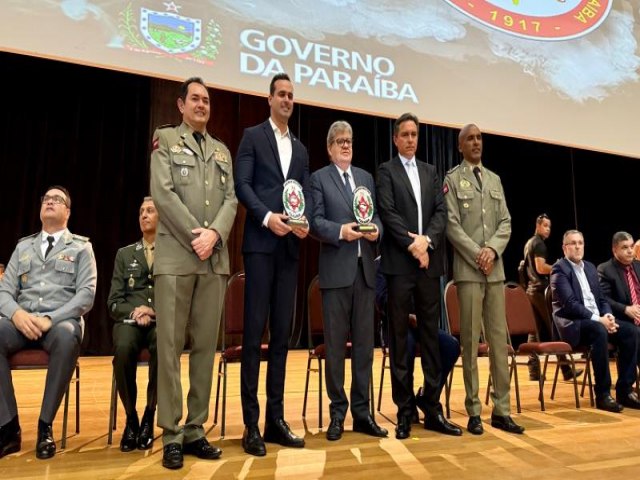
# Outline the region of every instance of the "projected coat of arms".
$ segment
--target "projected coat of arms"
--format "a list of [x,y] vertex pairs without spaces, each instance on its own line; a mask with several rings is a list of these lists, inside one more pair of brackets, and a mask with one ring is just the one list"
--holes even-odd
[[125,40],[125,47],[131,50],[142,53],[159,53],[158,50],[169,55],[202,63],[212,63],[217,56],[222,43],[219,23],[212,19],[206,21],[200,18],[192,18],[179,11],[184,7],[172,2],[161,2],[165,7],[165,11],[158,11],[143,5],[138,11],[130,2],[120,14],[119,29],[122,36]]

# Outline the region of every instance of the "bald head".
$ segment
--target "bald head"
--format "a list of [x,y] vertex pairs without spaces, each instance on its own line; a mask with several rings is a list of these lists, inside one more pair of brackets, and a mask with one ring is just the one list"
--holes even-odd
[[464,158],[468,162],[475,165],[480,163],[482,155],[482,135],[480,129],[474,124],[466,124],[461,130],[458,137],[459,143],[458,147]]

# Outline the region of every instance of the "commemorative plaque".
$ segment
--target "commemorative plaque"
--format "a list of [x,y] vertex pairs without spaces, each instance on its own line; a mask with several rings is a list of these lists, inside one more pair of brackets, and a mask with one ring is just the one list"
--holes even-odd
[[359,224],[355,229],[362,233],[370,233],[376,231],[377,229],[376,225],[371,222],[374,212],[374,205],[371,193],[365,186],[358,186],[353,193],[353,210],[356,220]]
[[292,227],[300,227],[307,228],[309,223],[304,219],[305,201],[303,190],[299,182],[293,179],[288,179],[283,186],[283,197],[282,197],[285,213],[289,218],[286,223]]

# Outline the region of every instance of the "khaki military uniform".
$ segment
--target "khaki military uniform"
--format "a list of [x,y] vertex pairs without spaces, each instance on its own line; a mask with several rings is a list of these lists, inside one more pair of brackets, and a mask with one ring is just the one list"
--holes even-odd
[[[480,416],[481,408],[477,363],[477,345],[482,329],[490,346],[490,367],[493,383],[494,414],[502,416],[510,415],[509,391],[510,385],[507,351],[507,333],[505,313],[504,286],[505,279],[502,256],[511,234],[511,220],[500,179],[496,174],[481,166],[482,178],[482,188],[478,183],[470,163],[464,161],[446,174],[444,188],[448,212],[447,236],[454,248],[453,277],[458,288],[461,322],[461,336],[464,379],[466,394],[465,404],[468,415]],[[492,272],[487,276],[478,267],[474,260],[482,247],[491,247],[497,254]]]
[[[153,149],[151,157],[151,191],[159,216],[155,247],[154,274],[155,279],[158,352],[158,423],[163,429],[163,444],[191,442],[204,437],[203,425],[208,416],[214,357],[227,277],[230,273],[227,240],[235,218],[237,201],[234,190],[232,165],[230,152],[223,143],[206,134],[202,147],[198,145],[189,126],[184,123],[177,127],[161,127],[153,134]],[[185,342],[185,329],[188,321],[191,340],[188,405],[188,411],[184,427],[179,425],[182,415],[182,393],[180,371],[180,358]],[[220,240],[209,260],[201,261],[192,249],[191,242],[195,237],[191,232],[198,227],[214,229],[220,236]]]

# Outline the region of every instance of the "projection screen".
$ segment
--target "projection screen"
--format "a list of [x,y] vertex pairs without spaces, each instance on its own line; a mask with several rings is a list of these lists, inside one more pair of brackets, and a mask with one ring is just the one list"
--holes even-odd
[[284,70],[293,78],[297,102],[392,117],[411,110],[424,122],[452,126],[476,122],[484,131],[619,154],[640,158],[640,142],[637,130],[640,101],[639,0],[282,0],[278,1],[216,0],[0,0],[0,50],[178,80],[197,75],[216,88],[266,95],[270,76]]

